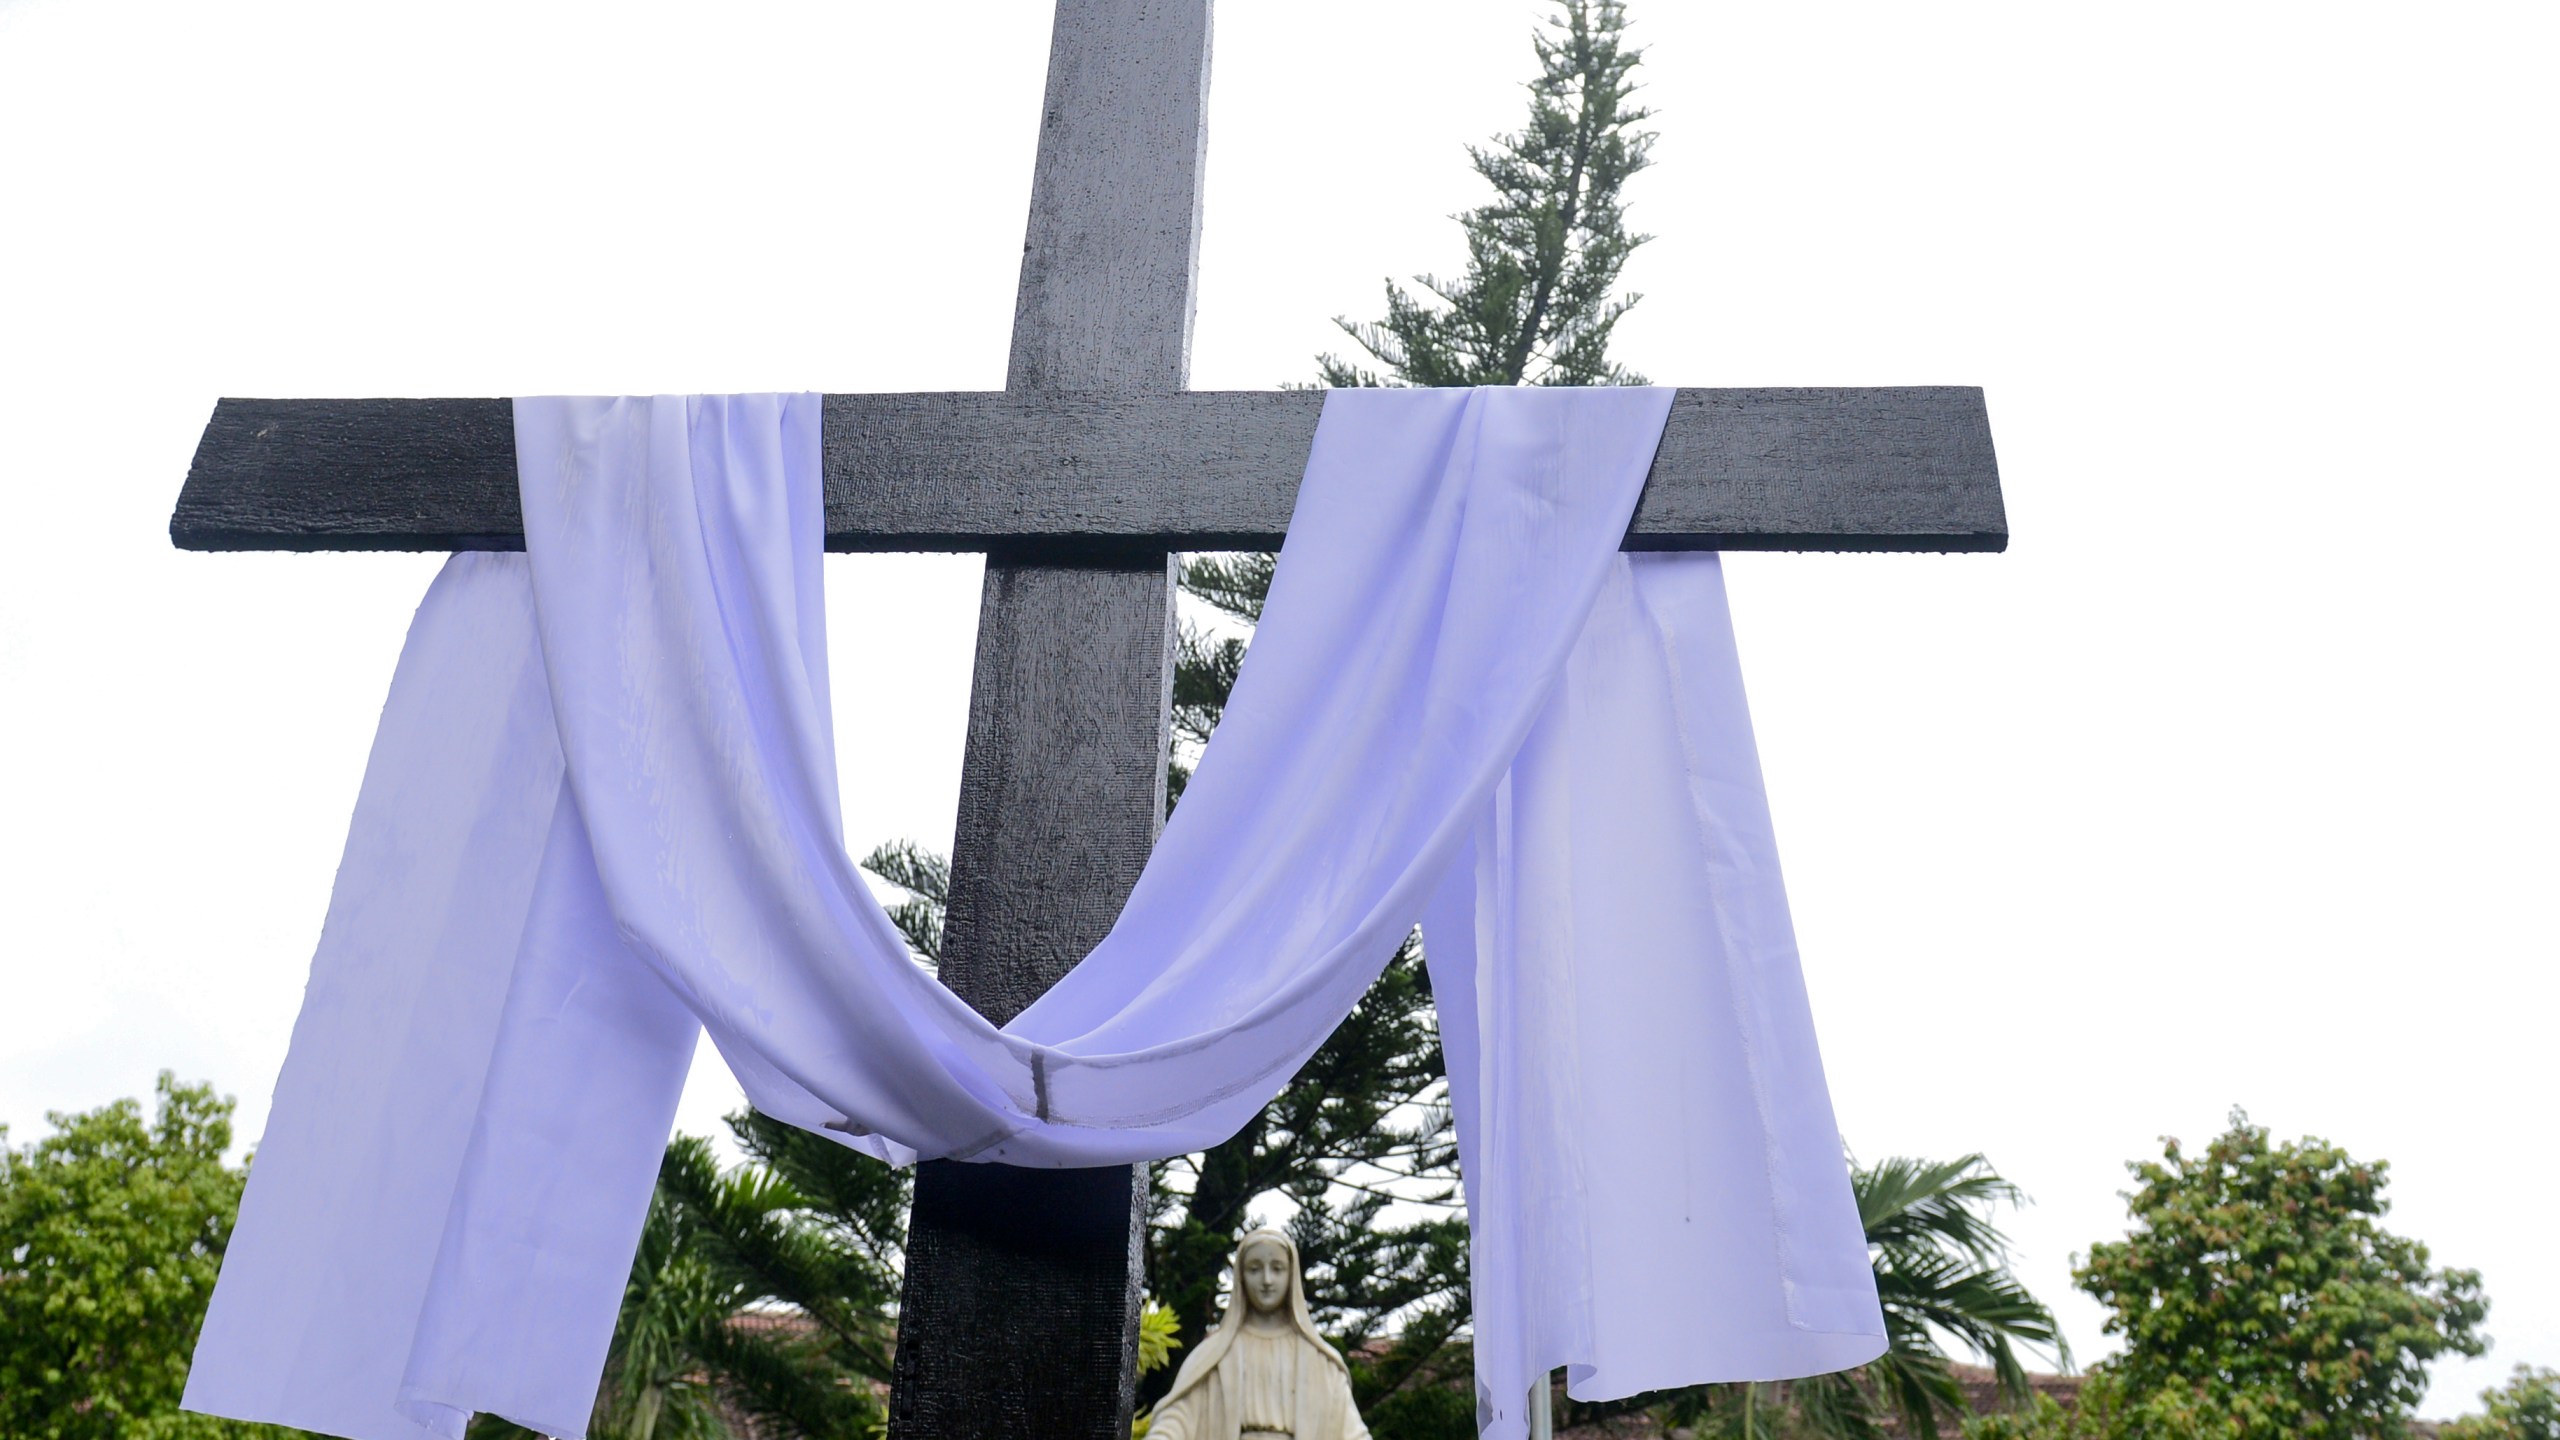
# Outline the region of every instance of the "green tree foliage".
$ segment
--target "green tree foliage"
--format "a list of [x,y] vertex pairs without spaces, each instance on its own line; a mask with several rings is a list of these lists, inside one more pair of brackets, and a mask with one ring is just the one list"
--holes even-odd
[[[2230,1128],[2195,1156],[2170,1139],[2160,1160],[2129,1164],[2139,1186],[2126,1196],[2135,1222],[2127,1239],[2096,1245],[2074,1279],[2111,1311],[2105,1329],[2124,1338],[2124,1353],[2093,1368],[2071,1409],[2044,1398],[2020,1412],[1979,1418],[1966,1426],[1967,1440],[2380,1440],[2406,1434],[2428,1362],[2440,1354],[2482,1354],[2486,1304],[2476,1272],[2430,1269],[2427,1247],[2381,1228],[2388,1165],[2361,1162],[2319,1138],[2279,1143],[2235,1110]],[[2489,1411],[2446,1428],[2451,1440],[2560,1440],[2560,1375],[2521,1368],[2507,1386],[2484,1395]]]
[[903,839],[876,847],[862,862],[863,868],[901,890],[905,896],[887,909],[890,917],[920,961],[937,968],[941,960],[943,920],[948,898],[950,875],[948,859]]
[[762,1299],[798,1308],[837,1339],[846,1371],[886,1382],[893,1346],[892,1316],[900,1290],[912,1171],[893,1168],[831,1140],[751,1111],[731,1116],[732,1131],[749,1158],[748,1175],[763,1171],[762,1183],[779,1198],[777,1221],[751,1233],[736,1225],[719,1227],[717,1258],[750,1280]]
[[2482,1392],[2484,1413],[2455,1420],[2438,1431],[2441,1440],[2560,1440],[2560,1370],[2518,1365],[2506,1384]]
[[48,1114],[54,1133],[22,1149],[8,1149],[0,1128],[0,1434],[18,1440],[238,1440],[302,1433],[184,1414],[176,1407],[245,1180],[245,1172],[225,1165],[233,1102],[205,1085],[185,1085],[165,1071],[158,1077],[153,1115],[129,1098],[83,1114]]
[[1961,1422],[1967,1413],[1964,1394],[1949,1366],[1948,1341],[1989,1361],[2008,1393],[2022,1401],[2030,1394],[2019,1347],[2045,1350],[2067,1364],[2069,1352],[2051,1315],[2008,1271],[2008,1239],[1992,1218],[2000,1205],[2020,1203],[2021,1194],[1978,1154],[1945,1163],[1896,1158],[1853,1170],[1853,1188],[1875,1271],[1889,1341],[1886,1355],[1862,1369],[1777,1385],[1715,1385],[1654,1398],[1664,1421],[1700,1435],[1762,1440],[1799,1436],[1841,1440],[1875,1440],[1891,1415],[1905,1435],[1937,1435],[1942,1422]]
[[1615,325],[1641,296],[1613,294],[1626,259],[1648,238],[1626,230],[1622,187],[1647,164],[1654,134],[1636,129],[1652,113],[1631,103],[1641,51],[1625,44],[1626,11],[1620,0],[1567,0],[1547,27],[1532,37],[1541,74],[1532,82],[1529,124],[1469,153],[1474,167],[1495,192],[1495,199],[1460,216],[1469,256],[1459,279],[1416,276],[1421,296],[1387,281],[1385,318],[1374,323],[1335,322],[1367,354],[1368,366],[1327,355],[1318,360],[1323,385],[1616,385],[1645,383],[1606,354]]
[[[748,1288],[710,1263],[696,1242],[700,1212],[674,1186],[662,1182],[653,1200],[634,1259],[588,1433],[606,1440],[725,1440],[730,1431],[719,1405],[718,1381],[706,1357],[719,1350],[735,1315],[751,1296]],[[706,1144],[695,1136],[674,1141],[662,1164],[662,1174],[717,1170]],[[738,1202],[753,1205],[752,1188],[742,1186]]]
[[2222,1433],[2205,1417],[2173,1408],[2186,1392],[2167,1398],[2172,1405],[2141,1417],[2127,1415],[2121,1380],[2111,1368],[2101,1363],[2085,1378],[2073,1406],[2066,1407],[2041,1393],[2023,1408],[1970,1418],[1963,1427],[1964,1440],[2113,1440],[2136,1435],[2155,1435],[2183,1440],[2218,1440]]
[[[740,1293],[743,1318],[723,1326],[701,1359],[715,1370],[733,1404],[792,1433],[820,1440],[866,1435],[882,1418],[873,1387],[889,1380],[911,1176],[821,1137],[749,1110],[730,1116],[731,1130],[748,1161],[724,1175],[710,1163],[708,1147],[661,1170],[661,1192],[683,1205],[690,1223],[690,1246],[708,1268]],[[780,1315],[804,1320],[806,1329],[771,1324]]]
[[2124,1338],[2124,1354],[2112,1363],[2134,1412],[2174,1395],[2230,1435],[2374,1440],[2398,1435],[2424,1390],[2426,1365],[2440,1354],[2482,1354],[2486,1303],[2476,1271],[2431,1269],[2426,1246],[2383,1229],[2387,1164],[2360,1162],[2322,1139],[2279,1143],[2235,1110],[2230,1129],[2194,1155],[2170,1139],[2161,1159],[2131,1165],[2139,1186],[2127,1196],[2135,1224],[2125,1240],[2095,1245],[2074,1280],[2111,1311],[2105,1329]]
[[[1950,1371],[1942,1336],[1990,1362],[2005,1391],[2022,1400],[2028,1393],[2027,1376],[2017,1350],[2021,1344],[2047,1351],[2067,1365],[2068,1349],[2049,1311],[2008,1271],[2007,1238],[1990,1217],[1998,1205],[2020,1203],[2021,1194],[1978,1154],[1942,1164],[1897,1158],[1854,1172],[1853,1187],[1871,1253],[1887,1328],[1889,1352],[1853,1380],[1871,1388],[1858,1399],[1883,1402],[1912,1433],[1936,1433],[1939,1421],[1964,1415],[1963,1395]],[[1849,1386],[1854,1377],[1830,1376],[1807,1382],[1807,1389]],[[1856,1409],[1844,1395],[1835,1408]]]
[[[746,1162],[722,1171],[707,1140],[681,1135],[668,1146],[589,1426],[593,1440],[732,1440],[742,1418],[759,1434],[815,1440],[875,1440],[886,1420],[877,1392],[889,1382],[911,1177],[833,1142],[747,1110],[729,1119]],[[1151,1305],[1140,1321],[1140,1372],[1160,1370],[1180,1344],[1170,1312]],[[471,1426],[472,1440],[534,1440],[530,1432],[495,1416],[481,1416]]]
[[1173,1352],[1182,1346],[1173,1312],[1151,1300],[1141,1313],[1138,1343],[1137,1369],[1142,1376],[1165,1368],[1172,1363]]
[[2138,1393],[2129,1390],[2123,1374],[2113,1363],[2101,1363],[2086,1377],[2072,1406],[2066,1407],[2041,1394],[2024,1408],[1971,1418],[1964,1426],[1964,1440],[2244,1440],[2248,1437],[2287,1434],[2260,1397],[2220,1395],[2204,1389],[2169,1387]]
[[[822,1440],[869,1440],[885,1418],[873,1387],[889,1378],[909,1176],[827,1140],[749,1111],[731,1117],[732,1132],[749,1159],[724,1173],[705,1139],[681,1135],[669,1145],[631,1273],[589,1432],[597,1440],[729,1440],[731,1416],[748,1417],[774,1432]],[[472,1425],[472,1440],[528,1440],[529,1431],[485,1415]]]

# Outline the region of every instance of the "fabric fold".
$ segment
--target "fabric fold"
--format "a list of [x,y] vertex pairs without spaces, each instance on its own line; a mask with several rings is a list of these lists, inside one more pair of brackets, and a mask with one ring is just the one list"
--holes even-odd
[[[1329,396],[1263,620],[1219,728],[1114,929],[1072,973],[1000,1031],[917,966],[842,845],[823,620],[819,396],[519,400],[516,425],[528,555],[457,557],[420,609],[368,773],[306,1005],[188,1394],[190,1407],[360,1437],[454,1436],[482,1408],[562,1436],[582,1428],[697,1024],[717,1043],[758,1109],[878,1155],[1083,1167],[1185,1154],[1233,1134],[1329,1035],[1419,921],[1440,1000],[1472,1222],[1484,1433],[1517,1437],[1529,1377],[1569,1364],[1578,1395],[1831,1370],[1878,1354],[1883,1334],[1803,996],[1714,558],[1619,554],[1671,395],[1668,390],[1337,391]],[[343,1144],[397,1115],[421,1143]],[[382,1282],[353,1295],[324,1278],[350,1263]],[[329,1211],[358,1192],[393,1202],[362,1220]],[[413,1036],[396,1066],[371,1049],[386,1030]],[[323,1297],[362,1313],[316,1318]]]

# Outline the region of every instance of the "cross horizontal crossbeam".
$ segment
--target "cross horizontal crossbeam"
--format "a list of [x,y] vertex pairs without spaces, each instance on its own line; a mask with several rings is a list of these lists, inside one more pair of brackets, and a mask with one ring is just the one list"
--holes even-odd
[[[824,406],[827,548],[838,551],[985,550],[1052,556],[1279,547],[1323,401],[1317,391],[1133,394],[1019,391],[827,395]],[[1982,391],[1972,387],[1680,389],[1628,536],[1627,549],[1998,551],[2008,536]],[[206,428],[170,525],[177,546],[201,550],[415,550],[522,548],[510,401],[499,399],[223,399]]]

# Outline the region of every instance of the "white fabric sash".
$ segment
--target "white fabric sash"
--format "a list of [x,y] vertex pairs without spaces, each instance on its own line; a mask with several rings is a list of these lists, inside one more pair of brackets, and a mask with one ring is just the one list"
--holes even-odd
[[1113,931],[1064,981],[999,1031],[914,963],[842,845],[822,609],[819,396],[519,400],[516,427],[528,555],[457,555],[421,605],[388,700],[292,1045],[189,1383],[189,1408],[375,1440],[457,1436],[477,1409],[559,1436],[581,1435],[698,1026],[707,1028],[758,1109],[880,1155],[1078,1167],[1152,1160],[1217,1144],[1254,1114],[1339,1024],[1414,923],[1424,920],[1473,1226],[1475,1357],[1486,1434],[1519,1437],[1531,1377],[1566,1364],[1578,1397],[1835,1370],[1881,1353],[1883,1328],[1802,990],[1715,557],[1619,554],[1671,398],[1668,390],[1337,391],[1329,395],[1271,597],[1222,723]]

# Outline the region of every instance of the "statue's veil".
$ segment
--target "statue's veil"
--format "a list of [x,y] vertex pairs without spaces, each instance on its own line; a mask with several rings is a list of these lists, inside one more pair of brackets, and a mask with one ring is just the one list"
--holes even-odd
[[1276,1244],[1287,1253],[1290,1269],[1287,1309],[1292,1326],[1317,1353],[1347,1375],[1347,1367],[1341,1356],[1315,1329],[1304,1294],[1304,1282],[1296,1247],[1286,1234],[1264,1227],[1241,1236],[1231,1261],[1231,1294],[1223,1316],[1194,1351],[1185,1358],[1170,1389],[1156,1407],[1159,1411],[1212,1374],[1231,1348],[1251,1307],[1241,1284],[1241,1263],[1245,1248],[1258,1243]]

